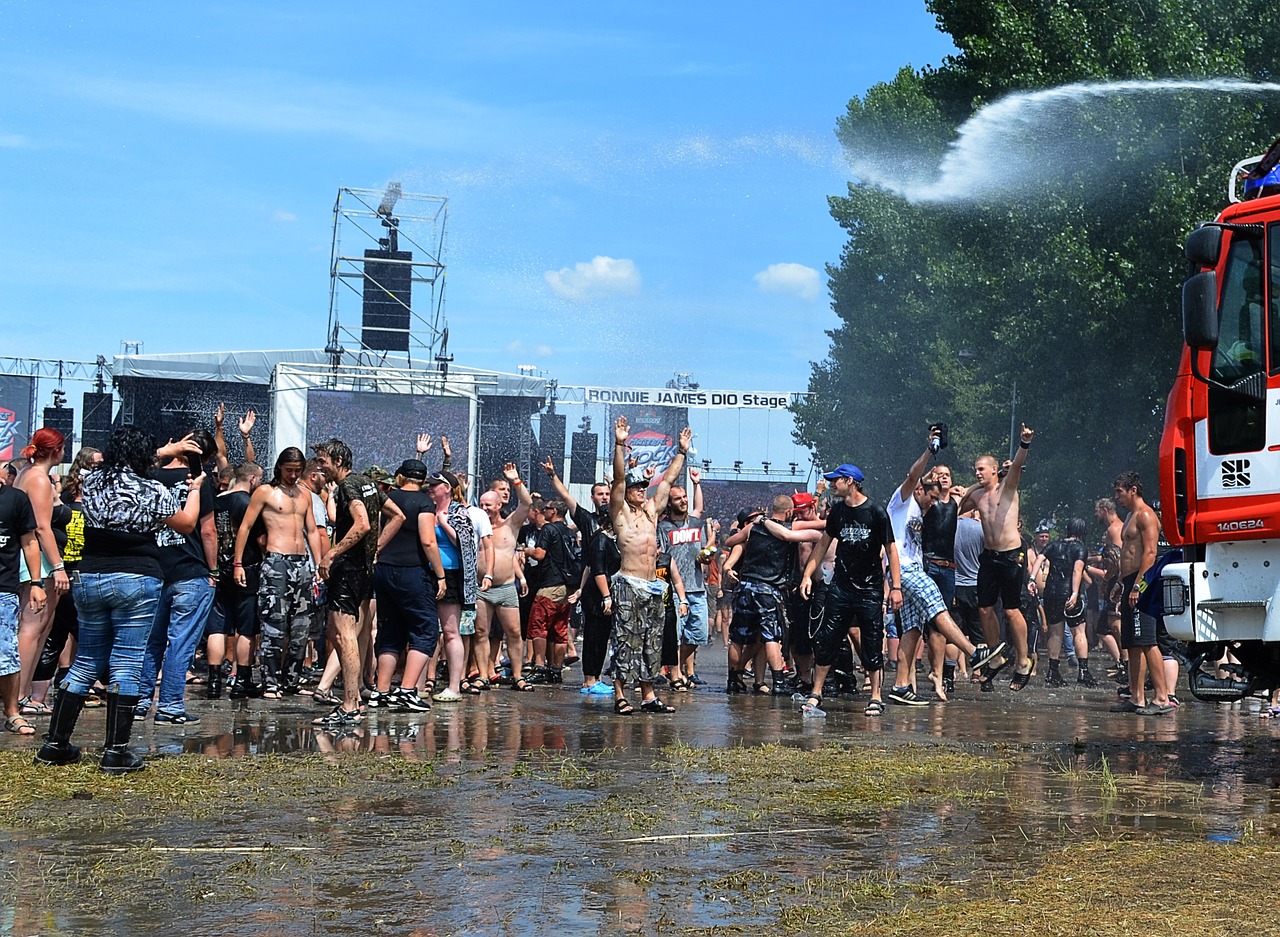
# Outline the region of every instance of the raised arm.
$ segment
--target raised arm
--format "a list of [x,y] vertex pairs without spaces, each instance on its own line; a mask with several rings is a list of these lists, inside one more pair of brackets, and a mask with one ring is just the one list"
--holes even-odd
[[519,503],[517,507],[505,521],[513,531],[518,531],[525,523],[532,505],[532,499],[527,486],[520,478],[518,469],[514,463],[509,462],[504,465],[503,474],[512,489],[516,494]]
[[1030,445],[1035,435],[1034,431],[1022,423],[1021,428],[1019,448],[1009,466],[1008,472],[1002,483],[1004,491],[1012,491],[1017,489],[1020,479],[1022,469],[1027,459]]
[[764,518],[762,522],[766,530],[774,537],[789,543],[816,542],[826,535],[819,528],[799,529],[792,529],[771,518]]
[[613,473],[611,484],[611,494],[609,512],[616,528],[622,518],[625,504],[627,460],[627,441],[629,437],[629,428],[625,416],[617,417],[614,430]]
[[693,495],[691,503],[690,515],[699,518],[703,517],[704,503],[703,493],[700,482],[700,470],[696,467],[690,467],[689,472],[689,477]]
[[551,482],[558,497],[565,502],[567,510],[567,516],[572,516],[577,510],[578,504],[569,491],[567,487],[558,476],[555,465],[555,461],[552,456],[548,456],[541,464]]
[[241,437],[244,450],[244,459],[251,462],[256,461],[256,453],[250,435],[252,429],[256,423],[256,412],[250,408],[238,423],[238,429]]
[[215,429],[214,436],[217,467],[220,471],[228,467],[229,463],[224,432],[225,403],[219,403],[215,411],[214,419],[215,423]]
[[[927,468],[933,452],[932,448],[927,445],[924,451],[911,466],[899,490],[901,499],[905,502],[907,498],[912,496]],[[938,431],[935,429],[930,431],[929,442],[938,437]]]

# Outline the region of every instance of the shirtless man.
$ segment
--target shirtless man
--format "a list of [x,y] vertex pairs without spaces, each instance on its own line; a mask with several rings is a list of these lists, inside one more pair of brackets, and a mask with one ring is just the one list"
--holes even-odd
[[[994,648],[1000,644],[1000,625],[995,613],[997,599],[1002,603],[1009,628],[1009,637],[1015,656],[1015,672],[1010,686],[1015,692],[1023,689],[1030,680],[1033,664],[1028,653],[1027,623],[1020,609],[1025,575],[1025,555],[1018,526],[1019,514],[1018,484],[1035,432],[1024,424],[1021,428],[1019,448],[1003,480],[999,476],[999,462],[991,455],[980,456],[975,463],[976,484],[966,492],[959,508],[960,514],[976,508],[983,528],[984,549],[981,557],[977,588],[979,609],[986,644]],[[990,682],[1007,662],[1003,660],[998,666],[984,666],[984,682]]]
[[1105,529],[1104,543],[1108,545],[1121,546],[1124,523],[1118,516],[1115,501],[1109,498],[1101,498],[1095,502],[1095,517]]
[[[1121,647],[1131,653],[1128,673],[1131,697],[1111,708],[1116,712],[1130,712],[1146,715],[1163,715],[1175,709],[1170,700],[1161,650],[1158,645],[1156,620],[1137,609],[1140,594],[1146,587],[1144,576],[1156,560],[1159,526],[1154,512],[1143,498],[1140,476],[1134,472],[1123,472],[1114,483],[1115,502],[1130,512],[1122,527],[1120,565],[1123,591],[1121,601]],[[1152,700],[1144,703],[1146,673],[1150,674],[1153,687]]]
[[495,657],[501,640],[505,637],[512,674],[512,690],[534,692],[534,686],[524,679],[522,671],[524,649],[520,626],[519,598],[526,591],[524,580],[517,575],[516,558],[517,534],[528,518],[532,499],[514,464],[506,462],[503,472],[508,486],[515,489],[519,502],[517,507],[506,519],[502,517],[503,500],[500,492],[492,487],[480,497],[480,505],[492,523],[493,572],[491,582],[482,583],[477,605],[477,633],[488,633]]
[[280,699],[285,693],[296,694],[301,688],[301,672],[314,609],[312,600],[315,569],[310,556],[322,556],[310,491],[298,485],[307,460],[299,448],[289,447],[279,453],[271,480],[255,489],[236,535],[233,565],[233,581],[243,589],[248,581],[243,559],[255,522],[261,517],[266,533],[266,546],[261,566],[258,605],[261,630],[260,656],[266,699]]
[[615,620],[613,639],[613,658],[615,666],[615,713],[631,716],[636,710],[624,695],[627,687],[638,682],[642,690],[641,712],[671,713],[675,711],[654,694],[653,680],[661,668],[661,648],[667,586],[656,574],[657,544],[657,519],[667,507],[671,486],[679,476],[693,435],[687,426],[679,435],[677,452],[660,481],[652,501],[646,500],[647,477],[627,474],[627,442],[630,431],[625,416],[616,420],[612,484],[609,511],[617,536],[622,565],[610,584]]

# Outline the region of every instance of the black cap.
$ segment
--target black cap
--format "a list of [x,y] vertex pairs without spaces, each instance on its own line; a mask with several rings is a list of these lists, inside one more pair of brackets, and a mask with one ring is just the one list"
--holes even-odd
[[423,462],[417,459],[405,459],[397,469],[395,474],[412,480],[422,481],[427,478],[428,472],[427,468]]

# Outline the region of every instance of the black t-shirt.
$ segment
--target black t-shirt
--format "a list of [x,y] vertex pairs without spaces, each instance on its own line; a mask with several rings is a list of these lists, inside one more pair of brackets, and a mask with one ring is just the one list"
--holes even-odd
[[22,553],[21,536],[36,529],[37,523],[31,503],[26,493],[10,485],[0,486],[0,592],[15,594],[19,592],[21,570],[25,560]]
[[571,518],[575,527],[580,531],[583,544],[589,544],[600,526],[600,514],[585,508],[582,504],[578,502]]
[[[215,497],[214,517],[218,540],[218,563],[220,571],[220,582],[225,586],[234,586],[234,551],[237,535],[252,498],[248,491],[229,491]],[[242,557],[241,562],[248,578],[255,576],[263,557],[257,538],[265,533],[265,527],[260,515],[250,531]]]
[[336,506],[335,542],[340,542],[355,524],[350,510],[352,502],[359,501],[364,504],[370,527],[368,533],[354,546],[338,557],[340,561],[372,569],[380,531],[381,509],[387,498],[372,480],[363,474],[350,473],[338,484],[335,492]]
[[1070,594],[1074,565],[1077,561],[1084,562],[1087,557],[1087,551],[1083,543],[1076,539],[1063,539],[1054,541],[1047,545],[1042,555],[1050,563],[1045,585],[1045,594],[1066,595]]
[[379,564],[401,567],[427,567],[428,560],[422,547],[418,531],[421,514],[431,514],[430,523],[435,526],[435,507],[433,497],[425,490],[408,491],[393,488],[388,494],[388,498],[405,513],[405,520],[397,533],[383,548],[379,556]]
[[[526,552],[524,556],[524,577],[530,594],[535,593],[540,586],[545,568],[542,563]],[[538,546],[538,529],[535,523],[530,522],[522,526],[516,540],[527,549]]]
[[797,552],[794,545],[773,537],[762,522],[757,522],[753,527],[745,544],[737,570],[740,580],[767,584],[779,588],[786,586],[795,568]]
[[924,555],[954,562],[954,550],[958,513],[958,506],[955,501],[949,499],[934,503],[922,517],[922,546]]
[[882,506],[868,499],[854,508],[842,501],[835,503],[828,516],[825,531],[837,544],[835,557],[834,580],[845,591],[864,594],[879,599],[883,593],[883,568],[881,558],[882,551],[887,545],[895,542],[892,525],[887,510]]
[[608,582],[617,573],[621,565],[621,558],[616,539],[601,529],[597,531],[588,543],[586,559],[590,570],[590,574],[582,599],[597,615],[603,613],[603,597],[596,584],[595,577],[602,574]]
[[544,524],[537,534],[536,547],[546,551],[544,558],[538,563],[542,573],[539,583],[539,588],[565,585],[571,593],[576,590],[581,572],[573,542],[573,535],[561,520]]
[[[209,478],[200,488],[200,519],[191,534],[182,534],[166,526],[156,534],[156,543],[160,547],[159,556],[164,582],[168,584],[209,577],[209,570],[200,533],[200,522],[215,512],[216,498]],[[150,477],[160,482],[176,494],[180,502],[185,503],[189,485],[189,469],[185,466],[178,468],[159,468],[151,470]]]

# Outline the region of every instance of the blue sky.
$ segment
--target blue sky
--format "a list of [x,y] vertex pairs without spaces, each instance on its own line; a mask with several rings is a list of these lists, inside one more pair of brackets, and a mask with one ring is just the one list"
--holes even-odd
[[408,191],[449,196],[447,315],[457,364],[508,371],[532,363],[567,384],[659,386],[679,370],[708,387],[803,391],[811,360],[823,358],[832,326],[823,265],[837,261],[843,240],[825,205],[848,179],[832,130],[847,101],[904,66],[938,63],[951,49],[921,4],[853,2],[799,4],[437,4],[46,4],[1,4],[0,69],[7,91],[0,112],[0,246],[6,271],[0,344],[9,355],[82,359],[119,353],[121,339],[144,340],[146,352],[322,346],[328,307],[332,207],[339,185],[378,188],[394,178]]

